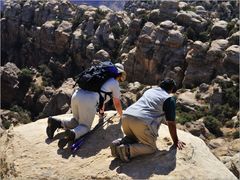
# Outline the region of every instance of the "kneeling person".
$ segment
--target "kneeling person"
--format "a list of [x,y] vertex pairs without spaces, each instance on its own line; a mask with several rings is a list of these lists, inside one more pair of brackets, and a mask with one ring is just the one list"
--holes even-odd
[[158,130],[161,123],[166,118],[168,125],[170,134],[175,145],[180,149],[184,148],[185,143],[179,140],[177,135],[175,119],[175,99],[169,95],[172,93],[176,87],[175,81],[171,79],[167,79],[160,83],[160,87],[152,88],[146,91],[140,99],[132,105],[126,109],[127,110],[123,113],[122,122],[122,127],[123,131],[126,136],[122,139],[114,140],[110,146],[112,155],[119,158],[123,161],[128,162],[132,158],[142,155],[154,153],[157,149],[156,142],[158,134]]

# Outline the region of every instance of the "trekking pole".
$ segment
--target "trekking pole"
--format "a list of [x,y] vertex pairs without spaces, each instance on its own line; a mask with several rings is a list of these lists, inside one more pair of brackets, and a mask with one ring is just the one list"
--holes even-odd
[[71,147],[72,152],[75,153],[85,141],[87,137],[94,133],[94,132],[102,126],[105,126],[103,125],[107,124],[108,121],[117,115],[117,113],[115,113],[115,114],[106,119],[106,120],[99,123],[95,126],[92,130],[85,134],[75,141],[75,142]]

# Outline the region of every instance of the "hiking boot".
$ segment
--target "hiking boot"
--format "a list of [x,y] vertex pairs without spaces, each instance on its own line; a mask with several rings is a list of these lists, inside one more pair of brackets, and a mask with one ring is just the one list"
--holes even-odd
[[120,159],[124,162],[129,162],[130,160],[129,146],[127,145],[123,145],[123,144],[119,146],[117,146],[116,151],[119,156]]
[[52,117],[49,117],[48,120],[48,128],[47,126],[46,131],[48,138],[52,139],[54,135],[54,132],[57,130],[55,129],[62,128],[61,123],[61,121],[56,119]]
[[75,133],[72,131],[68,129],[68,130],[65,131],[65,133],[64,138],[60,139],[58,143],[58,147],[61,149],[63,149],[67,144],[67,143],[72,141],[72,143],[75,139]]
[[121,145],[121,140],[123,139],[120,138],[115,140],[110,144],[111,153],[113,157],[118,157],[119,159],[119,156],[117,152],[117,146]]

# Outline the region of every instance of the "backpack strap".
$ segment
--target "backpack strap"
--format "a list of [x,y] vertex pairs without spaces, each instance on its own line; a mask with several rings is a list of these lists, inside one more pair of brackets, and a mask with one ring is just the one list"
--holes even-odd
[[[112,92],[108,92],[100,90],[98,93],[99,93],[99,101],[98,112],[101,108],[102,109],[104,102],[108,95],[111,99],[112,97]],[[102,93],[104,93],[104,96],[102,96]]]

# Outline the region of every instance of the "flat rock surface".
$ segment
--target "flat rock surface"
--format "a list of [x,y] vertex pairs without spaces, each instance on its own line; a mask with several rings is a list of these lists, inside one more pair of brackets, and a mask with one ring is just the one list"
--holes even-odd
[[[90,136],[78,151],[74,157],[68,147],[63,150],[58,149],[57,143],[59,138],[63,135],[63,131],[59,131],[53,140],[48,140],[45,131],[47,124],[47,119],[42,119],[32,123],[16,127],[5,132],[0,138],[0,175],[1,179],[219,179],[237,179],[211,152],[202,140],[188,133],[178,130],[179,138],[186,143],[186,147],[180,151],[172,147],[171,139],[166,125],[162,124],[159,131],[159,136],[157,141],[158,151],[154,154],[136,158],[128,163],[124,163],[119,160],[112,157],[110,151],[109,144],[115,139],[123,136],[120,127],[119,118],[115,116],[113,123],[109,123],[103,128],[98,129],[92,136]],[[64,119],[72,117],[71,113],[57,116]],[[115,111],[108,111],[108,116],[112,115]],[[98,123],[98,117],[96,116],[94,124]]]

